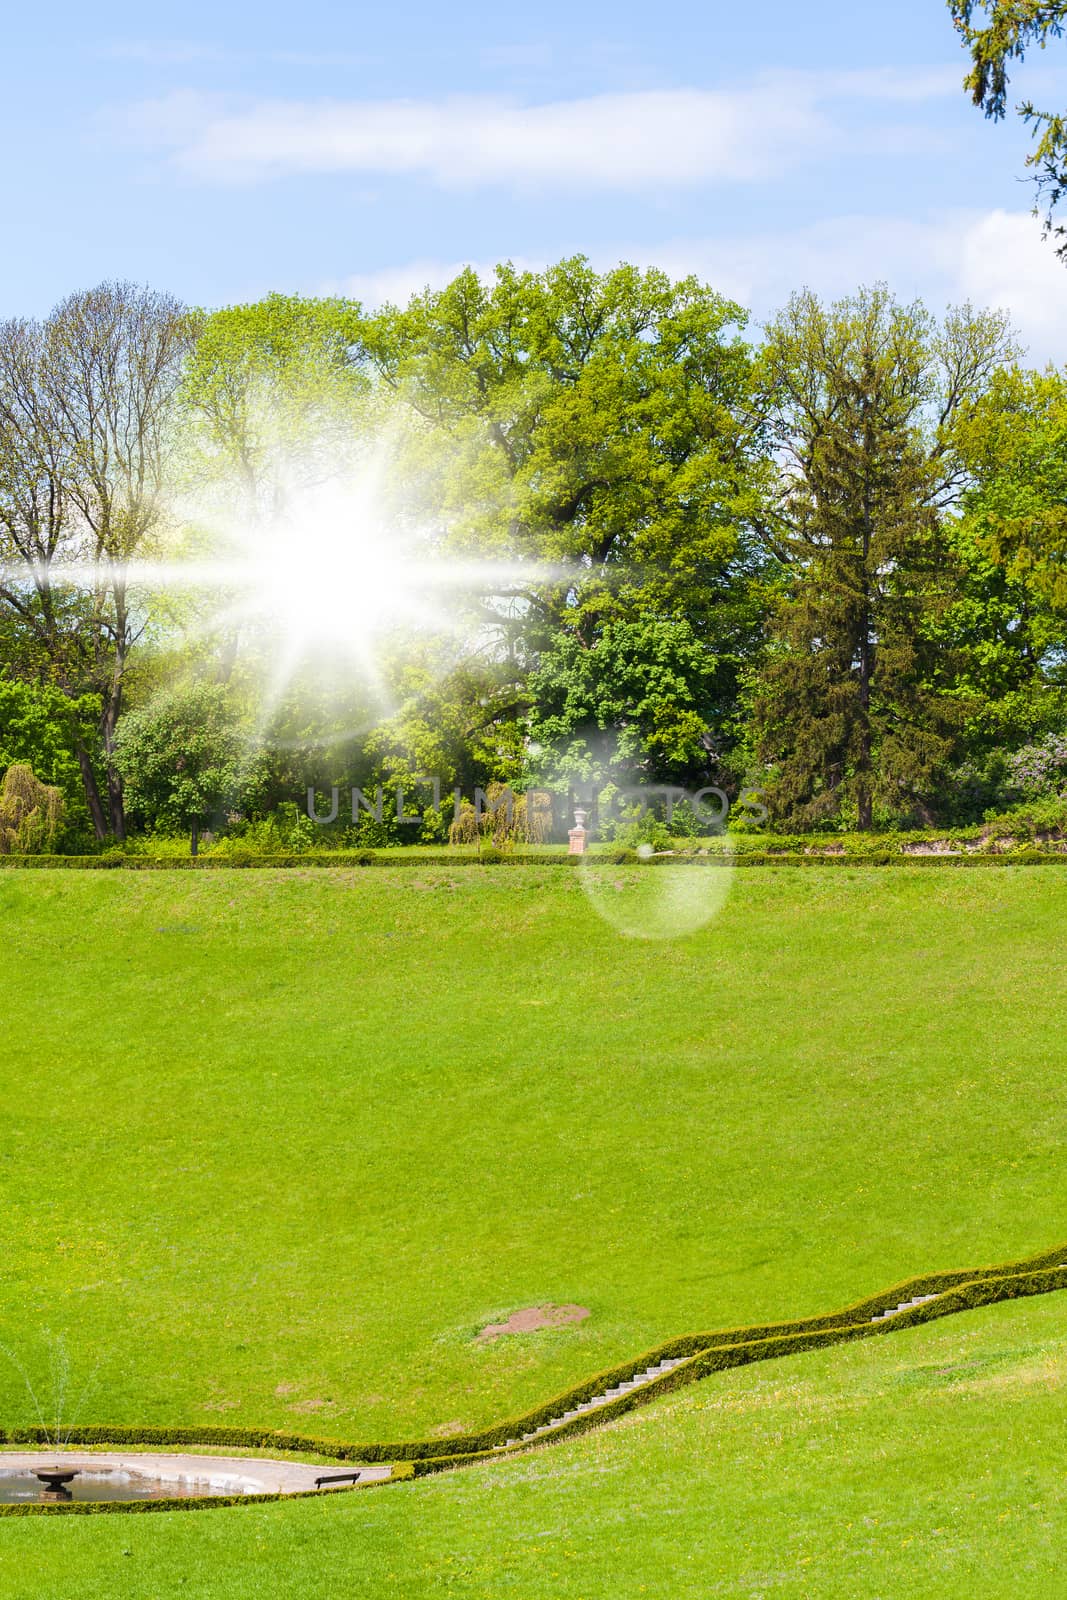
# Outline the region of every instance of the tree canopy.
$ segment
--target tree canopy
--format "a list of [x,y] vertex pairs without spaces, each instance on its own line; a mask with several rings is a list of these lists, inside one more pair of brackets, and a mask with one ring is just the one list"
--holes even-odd
[[945,530],[945,512],[958,498],[967,477],[953,434],[956,422],[981,398],[1011,347],[1004,318],[962,310],[951,313],[939,327],[920,305],[901,305],[881,286],[827,307],[809,292],[795,296],[769,329],[760,367],[767,408],[782,463],[777,492],[768,509],[764,535],[781,564],[782,582],[770,616],[770,647],[756,680],[753,734],[756,752],[768,766],[768,794],[775,814],[803,826],[832,818],[871,828],[878,806],[898,812],[925,805],[953,750],[953,669],[937,630],[957,578]]
[[[427,774],[467,796],[488,785],[765,785],[776,821],[791,826],[884,824],[981,810],[1056,751],[1065,727],[1067,412],[1063,374],[1024,372],[1004,317],[962,306],[940,320],[877,285],[830,306],[798,293],[753,341],[741,308],[699,281],[624,264],[603,273],[578,256],[533,273],[503,263],[488,282],[471,270],[397,308],[280,295],[208,313],[124,284],[71,296],[44,322],[0,326],[0,766],[30,764],[69,800],[66,828],[122,837],[128,809],[135,827],[202,829],[210,817],[286,815],[310,787],[398,785],[413,796]],[[374,608],[389,603],[378,568],[401,590],[413,570],[412,608],[379,625]],[[251,764],[237,724],[256,725],[261,755]],[[391,823],[363,818],[350,836],[390,836]],[[448,833],[444,813],[425,823],[428,838]]]
[[[974,103],[992,120],[1002,120],[1007,114],[1010,63],[1023,60],[1030,48],[1044,49],[1051,41],[1061,39],[1067,14],[1067,0],[948,0],[953,19],[972,57],[972,68],[963,82]],[[1032,128],[1037,145],[1027,158],[1027,166],[1033,169],[1039,193],[1047,198],[1046,227],[1061,237],[1065,230],[1052,224],[1055,210],[1067,190],[1067,112],[1041,110],[1029,99],[1016,108],[1026,124]],[[1067,241],[1058,250],[1061,258],[1067,257]]]
[[[529,671],[539,662],[537,685],[556,704],[566,700],[574,683],[619,667],[613,691],[601,682],[600,722],[613,693],[620,702],[634,673],[649,675],[664,640],[685,634],[700,647],[701,665],[691,671],[690,697],[711,677],[721,680],[701,714],[706,722],[729,709],[738,658],[759,624],[748,581],[757,560],[749,525],[766,469],[757,419],[748,407],[753,366],[741,308],[691,278],[674,283],[663,273],[624,265],[601,275],[578,256],[537,274],[502,265],[489,285],[468,269],[443,290],[416,297],[405,310],[389,308],[368,321],[365,348],[373,369],[419,423],[405,435],[401,463],[412,489],[408,515],[436,526],[439,545],[453,555],[496,557],[508,565],[504,580],[475,596],[479,620],[497,645],[481,657],[475,726],[521,718],[530,706]],[[568,715],[538,724],[540,737],[583,738]],[[671,742],[634,745],[648,757]]]
[[223,688],[211,682],[174,686],[123,719],[115,753],[126,787],[127,803],[153,831],[171,829],[190,833],[192,854],[197,853],[198,833],[214,814],[239,805],[250,784],[251,767],[247,747]]

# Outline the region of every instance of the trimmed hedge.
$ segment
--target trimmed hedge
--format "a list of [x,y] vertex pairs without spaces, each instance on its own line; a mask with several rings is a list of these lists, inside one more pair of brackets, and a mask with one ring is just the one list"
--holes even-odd
[[660,854],[643,863],[634,851],[622,850],[580,857],[551,852],[460,854],[378,854],[372,850],[298,855],[197,857],[0,855],[0,870],[177,871],[214,871],[315,868],[388,867],[497,867],[549,866],[558,867],[629,865],[668,867],[680,865],[716,867],[799,866],[816,868],[846,866],[930,866],[959,868],[1049,864],[1067,865],[1067,850],[1046,849],[1030,844],[999,852],[915,854],[887,848],[835,852],[748,848],[702,855],[692,853]]
[[860,854],[801,854],[782,852],[747,852],[734,855],[734,865],[741,867],[772,866],[834,867],[879,866],[908,866],[964,869],[987,867],[1006,867],[1022,865],[1067,865],[1067,853],[1023,847],[1013,851],[998,853],[977,853],[964,855],[944,854],[919,855],[885,851]]
[[[311,1452],[340,1461],[393,1462],[393,1480],[500,1455],[494,1447],[522,1436],[666,1358],[682,1358],[684,1363],[643,1386],[560,1426],[534,1443],[548,1443],[583,1431],[715,1371],[859,1338],[875,1336],[997,1301],[1067,1288],[1067,1244],[1022,1260],[975,1269],[928,1273],[905,1281],[833,1313],[786,1322],[693,1334],[672,1339],[637,1358],[598,1374],[525,1415],[473,1434],[447,1439],[368,1443],[350,1443],[279,1432],[224,1427],[128,1427],[99,1425],[72,1430],[68,1444],[209,1445],[268,1449],[279,1452]],[[48,1444],[47,1431],[39,1427],[0,1430],[0,1443]],[[877,1314],[920,1295],[933,1293],[941,1297],[879,1322],[870,1320]]]
[[380,866],[424,867],[429,866],[470,867],[504,865],[576,865],[579,858],[560,853],[536,852],[514,855],[493,851],[481,855],[438,852],[430,854],[384,854],[368,849],[357,851],[335,851],[303,854],[246,856],[233,852],[223,856],[156,857],[115,853],[79,856],[40,855],[34,856],[0,855],[0,869],[36,869],[151,871],[217,871],[274,868],[285,870],[297,868],[342,868]]
[[[729,833],[710,847],[679,841],[676,853],[657,853],[648,860],[655,865],[720,863],[726,859],[742,866],[935,863],[952,865],[1067,862],[1067,807],[1024,809],[970,827],[879,833],[809,834]],[[220,854],[154,856],[130,853],[117,845],[94,855],[0,855],[0,868],[62,868],[75,870],[208,871],[249,868],[345,867],[383,865],[448,866],[543,865],[561,866],[635,864],[640,860],[635,850],[617,844],[580,859],[561,849],[529,848],[501,849],[489,844],[470,854],[442,847],[429,851],[399,847],[319,850],[305,853],[258,855],[231,841],[233,847]]]

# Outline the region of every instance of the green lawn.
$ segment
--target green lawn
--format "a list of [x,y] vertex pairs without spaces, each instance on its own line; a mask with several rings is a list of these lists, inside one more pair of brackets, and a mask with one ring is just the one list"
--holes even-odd
[[885,1338],[726,1373],[569,1444],[407,1486],[301,1502],[186,1514],[30,1519],[0,1523],[0,1593],[11,1600],[254,1600],[346,1600],[359,1594],[387,1600],[448,1596],[458,1600],[632,1600],[701,1600],[718,1596],[749,1600],[1048,1600],[1063,1593],[1063,1542],[1067,1518],[1062,1446],[1067,1422],[1067,1295],[989,1308]]
[[[74,1387],[94,1373],[84,1422],[266,1425],[344,1439],[400,1439],[495,1422],[675,1333],[828,1310],[918,1271],[1016,1257],[1067,1238],[1067,1108],[1062,1091],[1067,875],[1057,868],[780,870],[737,873],[723,914],[692,938],[660,944],[621,938],[593,913],[577,875],[537,868],[190,873],[10,873],[0,876],[5,949],[0,981],[5,1070],[0,1079],[0,1337],[49,1401],[48,1335],[66,1340]],[[587,1305],[592,1316],[572,1329],[474,1344],[481,1324],[546,1300]],[[33,1422],[33,1409],[13,1366],[0,1356],[0,1423]],[[649,869],[610,869],[622,899]]]

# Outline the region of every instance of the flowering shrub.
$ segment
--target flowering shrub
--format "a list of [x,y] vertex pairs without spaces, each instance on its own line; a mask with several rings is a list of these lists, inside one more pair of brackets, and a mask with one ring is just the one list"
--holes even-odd
[[1010,757],[1008,765],[1010,785],[1028,798],[1067,798],[1067,733],[1049,735],[1043,742],[1024,747]]

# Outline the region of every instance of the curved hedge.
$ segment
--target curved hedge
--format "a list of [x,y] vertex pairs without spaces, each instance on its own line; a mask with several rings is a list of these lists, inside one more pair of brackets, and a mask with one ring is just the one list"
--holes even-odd
[[[530,1412],[477,1433],[440,1440],[352,1443],[274,1431],[227,1427],[142,1427],[99,1425],[72,1430],[67,1444],[205,1445],[268,1449],[278,1452],[313,1452],[337,1461],[394,1462],[390,1483],[500,1457],[507,1440],[519,1441],[510,1449],[522,1449],[571,1437],[714,1372],[919,1325],[949,1315],[1006,1300],[1067,1289],[1067,1244],[1021,1260],[973,1269],[929,1273],[914,1277],[832,1313],[790,1321],[679,1336],[617,1367],[604,1371]],[[68,1512],[183,1509],[295,1497],[268,1494],[144,1502],[73,1502],[69,1504],[0,1506],[0,1515]],[[557,1426],[534,1442],[521,1437],[661,1361],[681,1357],[682,1364],[637,1388]],[[0,1444],[49,1444],[47,1429],[29,1427],[0,1430]],[[939,1297],[883,1320],[871,1321],[879,1314],[926,1293]]]

